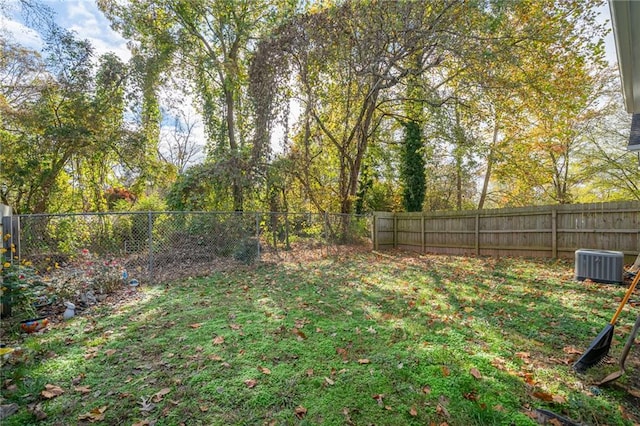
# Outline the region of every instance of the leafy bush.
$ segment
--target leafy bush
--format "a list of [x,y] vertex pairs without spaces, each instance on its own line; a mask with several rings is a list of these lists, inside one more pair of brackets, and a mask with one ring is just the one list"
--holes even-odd
[[[36,272],[31,266],[30,262],[25,261],[21,264],[6,262],[0,265],[0,275],[2,278],[0,286],[0,300],[4,309],[10,310],[11,314],[17,317],[26,319],[31,318],[35,315],[35,309],[33,305],[35,298],[35,292],[37,288],[41,288],[43,284]],[[8,312],[3,310],[3,314],[8,316]]]

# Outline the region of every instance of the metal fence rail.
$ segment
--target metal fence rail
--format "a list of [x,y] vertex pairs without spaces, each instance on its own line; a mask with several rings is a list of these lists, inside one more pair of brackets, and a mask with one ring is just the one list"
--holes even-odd
[[41,271],[72,263],[83,255],[91,254],[95,261],[116,263],[131,276],[145,282],[160,282],[192,276],[204,275],[213,270],[264,261],[293,261],[324,256],[359,249],[371,250],[371,216],[305,213],[190,212],[123,212],[118,213],[54,214],[20,215],[12,217],[19,220],[20,235],[17,253],[19,259],[27,259]]

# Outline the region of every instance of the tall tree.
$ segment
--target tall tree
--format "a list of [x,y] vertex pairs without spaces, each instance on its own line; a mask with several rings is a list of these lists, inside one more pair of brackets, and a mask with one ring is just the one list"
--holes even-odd
[[411,212],[422,211],[423,204],[425,193],[425,163],[422,148],[423,147],[421,129],[418,123],[413,120],[403,124],[405,134],[404,139],[403,153],[404,155],[401,172],[401,176],[404,184],[403,198],[405,210]]
[[97,3],[112,21],[116,29],[137,42],[142,50],[172,54],[163,64],[179,64],[185,75],[192,83],[199,97],[201,109],[210,144],[209,155],[219,164],[218,168],[225,168],[231,180],[234,210],[243,210],[245,191],[251,170],[259,162],[267,145],[251,144],[249,123],[250,117],[249,105],[245,105],[245,84],[247,60],[252,45],[250,41],[260,35],[263,28],[287,10],[290,2],[262,0],[205,0],[196,2],[181,0],[141,1],[125,4],[112,0],[101,0]]
[[[322,149],[334,153],[338,169],[337,187],[333,189],[338,196],[341,213],[351,213],[357,194],[359,175],[371,136],[383,115],[379,109],[381,103],[387,101],[391,90],[412,74],[420,75],[440,65],[444,58],[444,51],[441,47],[446,29],[455,25],[456,18],[462,13],[460,1],[437,1],[433,2],[373,2],[361,4],[349,2],[303,15],[280,27],[275,34],[262,42],[253,65],[251,74],[255,97],[259,99],[258,113],[269,114],[278,90],[292,82],[287,76],[294,74],[299,81],[297,89],[304,105],[302,134],[319,134],[323,142]],[[303,136],[303,144],[312,140]]]
[[[20,212],[39,212],[101,209],[105,207],[103,193],[113,176],[112,168],[123,164],[123,154],[136,152],[139,139],[134,128],[124,121],[124,89],[128,70],[113,54],[100,57],[97,71],[93,59],[93,50],[88,41],[77,39],[74,33],[54,25],[52,11],[41,5],[33,21],[45,40],[42,55],[0,37],[1,56],[0,75],[10,84],[0,89],[0,101],[2,130],[0,134],[3,185],[1,191],[2,200]],[[20,3],[35,8],[30,1]]]

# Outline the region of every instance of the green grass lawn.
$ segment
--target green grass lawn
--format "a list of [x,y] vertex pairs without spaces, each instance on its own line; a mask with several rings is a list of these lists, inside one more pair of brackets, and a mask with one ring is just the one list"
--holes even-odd
[[[625,287],[572,281],[572,264],[563,262],[415,255],[403,253],[367,253],[300,264],[271,264],[141,289],[138,295],[117,305],[101,305],[67,322],[55,324],[42,334],[29,336],[20,342],[22,353],[5,361],[2,371],[2,404],[17,403],[21,409],[3,422],[3,426],[34,424],[50,425],[95,424],[124,425],[255,425],[321,424],[336,425],[517,425],[538,424],[535,408],[542,408],[586,424],[631,425],[640,423],[638,349],[634,348],[628,361],[629,371],[615,386],[601,389],[591,384],[616,367],[612,364],[590,370],[586,376],[576,376],[570,365],[612,317]],[[621,317],[612,349],[614,357],[621,350],[638,308],[626,308]]]

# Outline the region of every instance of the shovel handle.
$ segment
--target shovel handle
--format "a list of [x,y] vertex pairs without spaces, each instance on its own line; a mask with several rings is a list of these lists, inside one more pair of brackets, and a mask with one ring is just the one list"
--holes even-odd
[[611,325],[615,325],[619,316],[634,290],[640,280],[640,271],[636,273],[636,274],[630,286],[622,300],[618,308],[610,322]]
[[640,314],[637,318],[633,328],[623,349],[620,360],[620,364],[622,369],[624,369],[624,365],[626,358],[628,355],[638,332],[640,329]]

